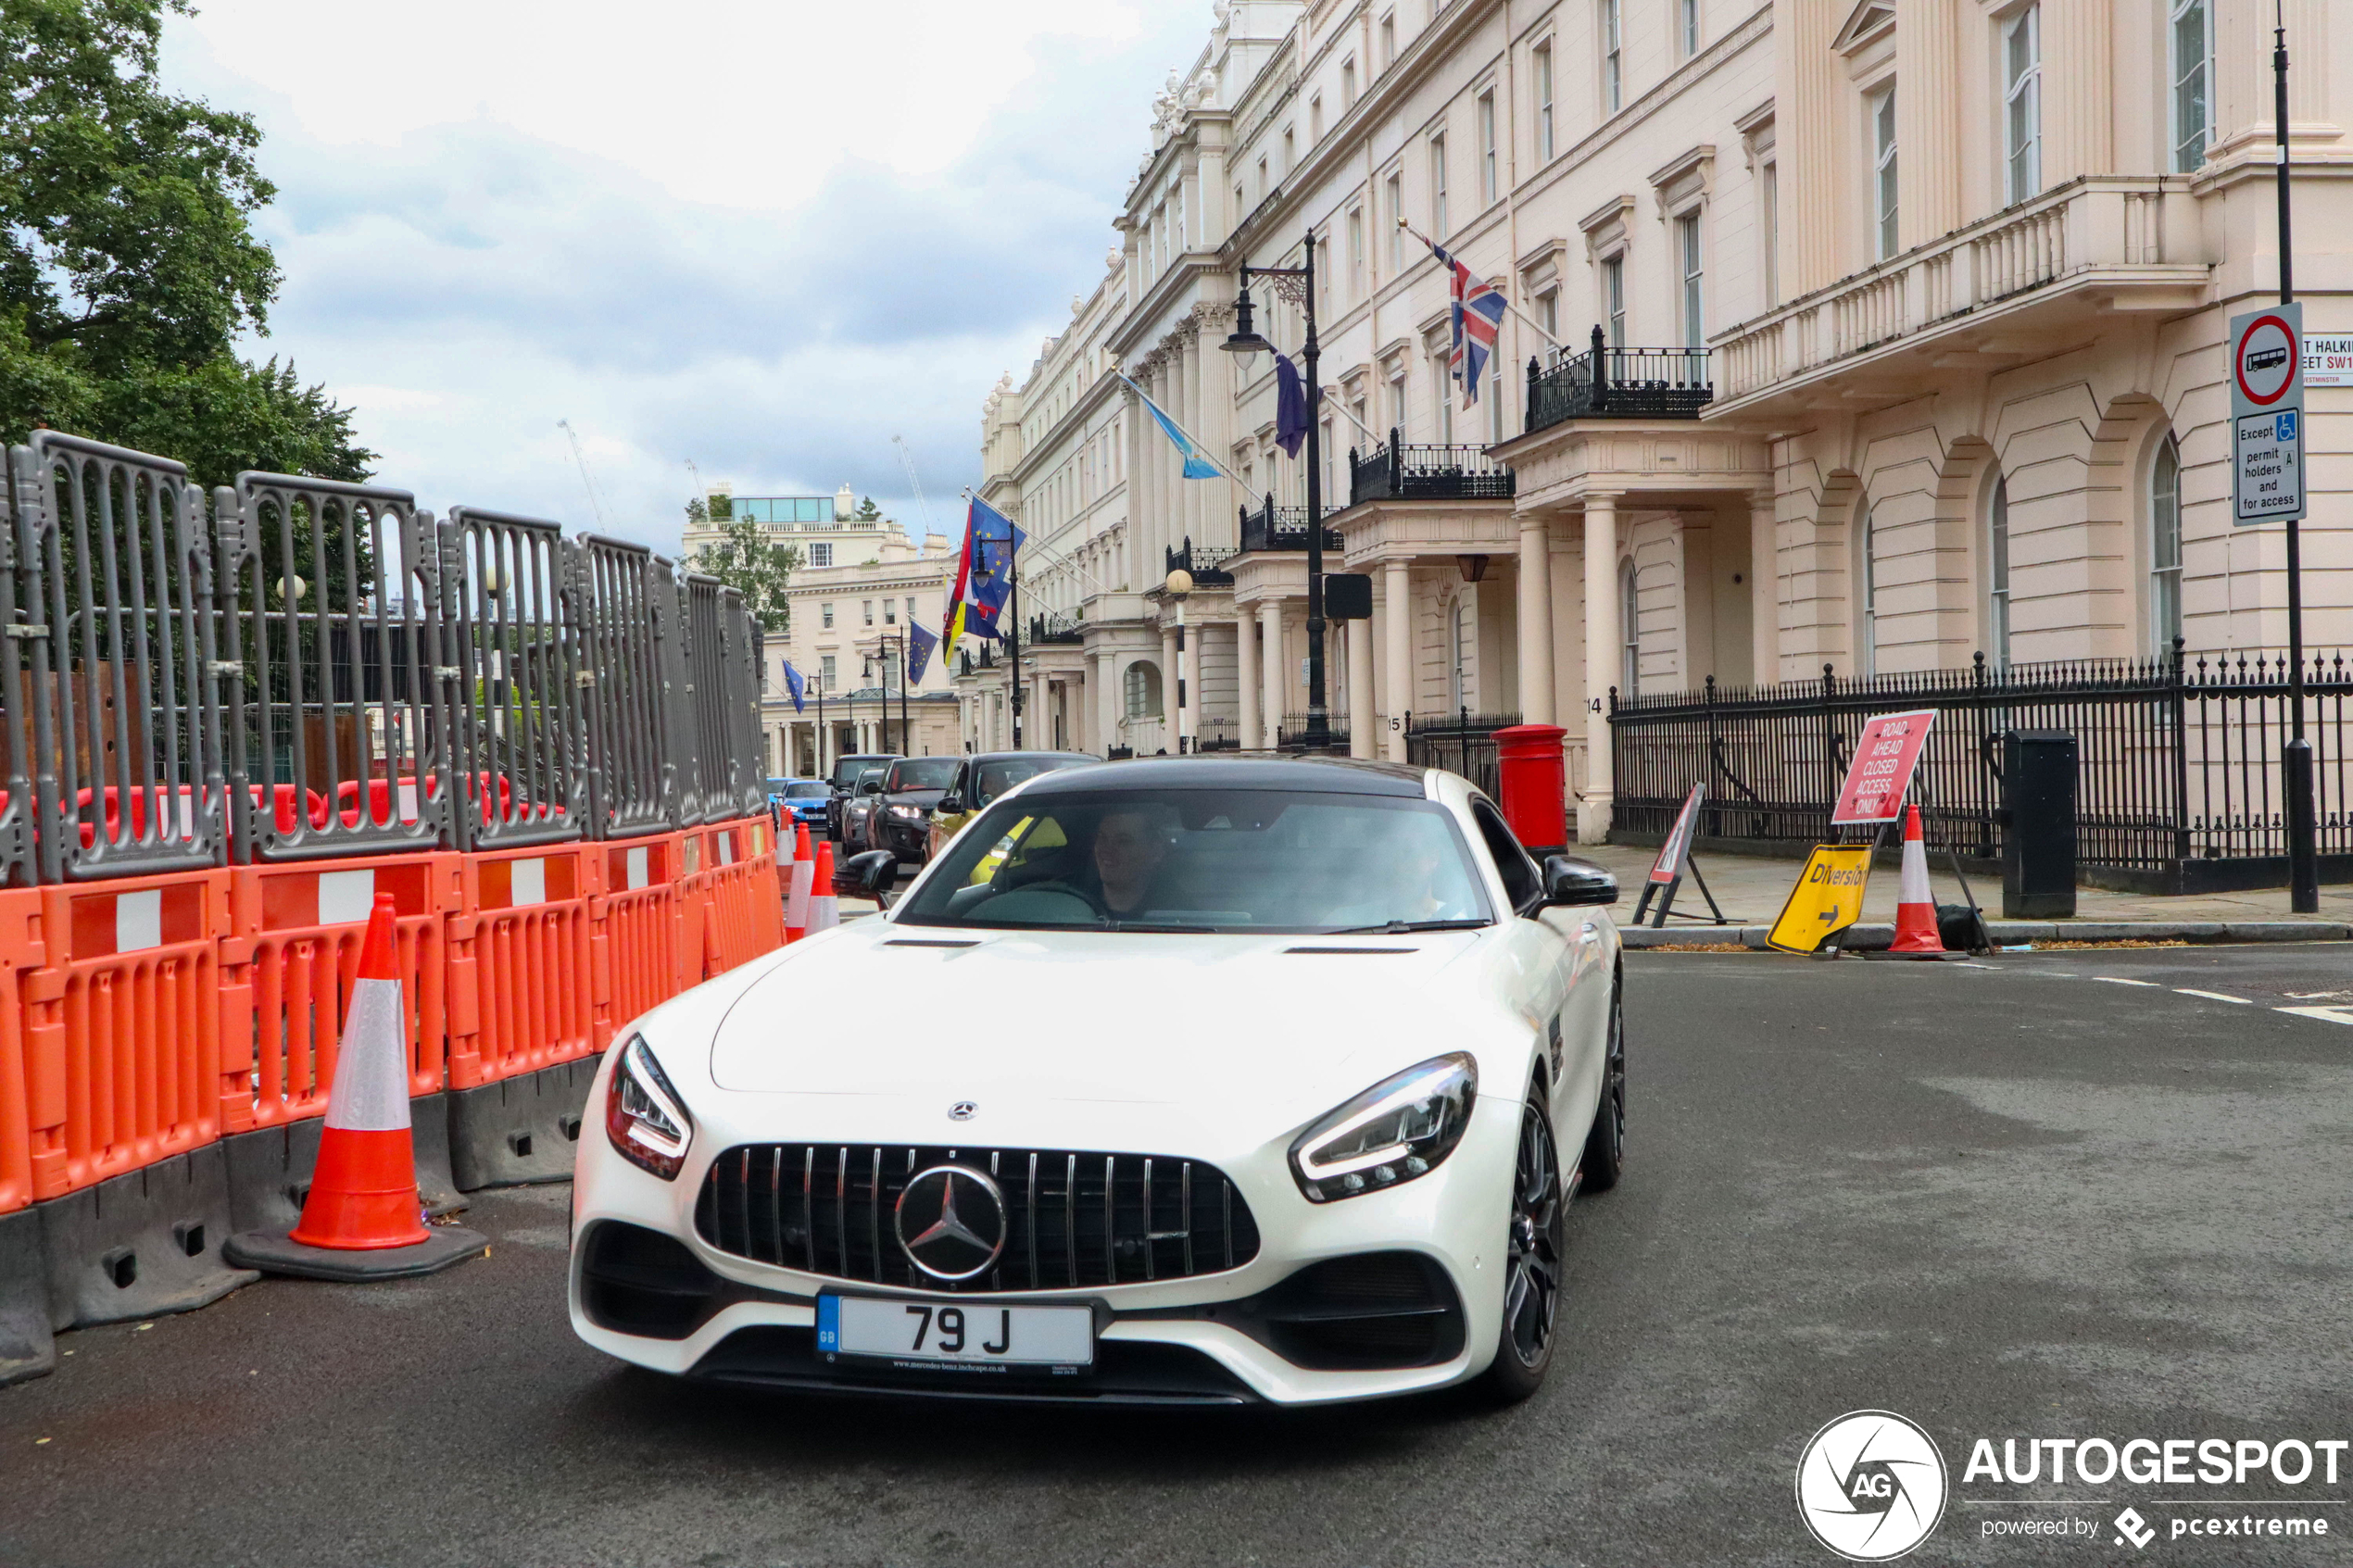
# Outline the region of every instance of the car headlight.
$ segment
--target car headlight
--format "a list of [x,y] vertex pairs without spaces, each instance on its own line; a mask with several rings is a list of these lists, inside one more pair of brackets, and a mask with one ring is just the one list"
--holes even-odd
[[927,813],[924,808],[909,804],[893,804],[887,809],[892,816],[904,821],[912,822],[921,821]]
[[1449,1053],[1383,1080],[1315,1122],[1293,1142],[1289,1154],[1300,1188],[1312,1202],[1327,1202],[1388,1187],[1423,1175],[1448,1158],[1466,1128],[1476,1091],[1477,1072],[1474,1059],[1466,1053]]
[[624,1159],[664,1180],[674,1179],[683,1167],[694,1126],[690,1116],[641,1036],[633,1035],[622,1048],[610,1084],[607,1112],[607,1129],[611,1145]]

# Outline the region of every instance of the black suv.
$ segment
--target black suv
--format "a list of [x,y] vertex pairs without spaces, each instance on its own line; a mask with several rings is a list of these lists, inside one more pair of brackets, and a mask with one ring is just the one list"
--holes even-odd
[[845,801],[854,793],[859,777],[870,769],[884,768],[900,759],[896,754],[855,754],[837,758],[828,777],[831,792],[826,809],[826,831],[829,837],[839,842],[843,834],[842,811]]
[[931,814],[963,761],[957,756],[900,759],[889,767],[867,829],[867,847],[891,850],[901,863],[922,864],[927,858]]

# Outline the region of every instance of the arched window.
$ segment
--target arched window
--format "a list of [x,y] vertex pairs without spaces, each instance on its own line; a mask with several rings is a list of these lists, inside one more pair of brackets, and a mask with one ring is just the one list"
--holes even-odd
[[1639,695],[1641,652],[1640,603],[1636,571],[1633,562],[1628,561],[1621,566],[1620,580],[1621,696],[1629,699]]
[[1139,660],[1128,667],[1125,676],[1126,694],[1126,716],[1130,719],[1160,717],[1163,713],[1162,677],[1157,666],[1148,660]]
[[2183,627],[2181,587],[2182,564],[2181,467],[2178,441],[2169,433],[2156,456],[2151,483],[2149,623],[2154,653],[2169,654]]
[[1857,676],[1868,677],[1877,674],[1876,586],[1876,526],[1874,508],[1867,508],[1857,546],[1858,608],[1856,667]]
[[2006,667],[2010,663],[2011,593],[2009,560],[2009,524],[2006,476],[1997,476],[1988,508],[1988,657],[1996,667]]

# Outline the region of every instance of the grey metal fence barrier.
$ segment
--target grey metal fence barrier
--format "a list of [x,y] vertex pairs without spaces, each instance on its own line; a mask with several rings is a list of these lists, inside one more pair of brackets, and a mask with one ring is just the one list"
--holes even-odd
[[763,655],[760,628],[751,618],[739,591],[729,586],[721,591],[722,625],[721,674],[727,712],[730,789],[728,816],[751,815],[767,809],[766,772],[761,718],[761,693]]
[[[59,881],[204,868],[218,863],[225,834],[215,704],[209,688],[213,652],[206,610],[211,567],[202,536],[202,500],[179,463],[43,430],[14,453],[19,607],[28,618],[9,628],[19,654],[8,699],[31,711],[30,754],[12,734],[12,772],[31,775],[31,840],[43,881]],[[11,790],[10,809],[25,797],[20,784]]]
[[588,831],[587,748],[581,689],[575,678],[580,649],[563,588],[573,546],[554,522],[458,506],[440,525],[447,554],[454,548],[459,566],[443,587],[459,673],[453,687],[459,752],[468,758],[454,836],[459,849],[575,840]]
[[581,538],[572,577],[573,624],[579,634],[586,699],[591,822],[597,838],[635,836],[677,825],[677,798],[668,713],[672,704],[665,634],[673,645],[674,594],[666,562],[659,564],[649,549],[628,542],[591,535]]

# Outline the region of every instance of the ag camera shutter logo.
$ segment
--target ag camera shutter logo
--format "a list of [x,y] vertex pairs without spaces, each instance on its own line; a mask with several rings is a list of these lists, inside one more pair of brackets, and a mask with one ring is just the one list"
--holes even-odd
[[1902,1557],[1928,1537],[1940,1520],[1947,1499],[1947,1472],[1940,1451],[1925,1430],[1903,1416],[1881,1411],[1859,1411],[1841,1416],[1818,1430],[1806,1445],[1796,1471],[1796,1497],[1801,1516],[1815,1537],[1832,1552],[1852,1562],[1877,1562]]

